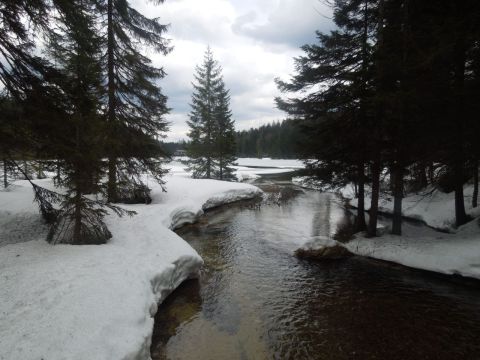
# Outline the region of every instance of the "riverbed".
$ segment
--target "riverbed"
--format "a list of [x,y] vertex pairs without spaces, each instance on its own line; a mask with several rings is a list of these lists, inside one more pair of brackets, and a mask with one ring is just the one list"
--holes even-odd
[[299,189],[286,181],[268,179],[257,183],[267,192],[263,202],[245,203],[208,212],[199,223],[181,229],[176,232],[200,253],[206,263],[199,280],[189,280],[168,297],[157,313],[151,351],[153,359],[474,359],[480,358],[480,290],[477,283],[456,282],[452,279],[360,257],[328,262],[310,262],[297,259],[292,253],[311,236],[334,236],[340,224],[345,224],[349,217],[336,195]]

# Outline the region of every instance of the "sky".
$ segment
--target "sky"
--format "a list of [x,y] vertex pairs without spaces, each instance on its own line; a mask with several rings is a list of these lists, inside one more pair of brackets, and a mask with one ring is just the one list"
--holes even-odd
[[162,5],[155,5],[153,1],[143,0],[131,0],[132,5],[148,17],[159,17],[162,24],[171,24],[166,36],[174,47],[172,52],[165,57],[152,51],[148,53],[154,64],[165,69],[168,75],[160,83],[164,93],[169,97],[168,105],[172,110],[166,117],[170,124],[170,129],[166,141],[177,141],[186,138],[188,128],[187,123],[195,66],[201,64],[207,46],[211,47],[214,57],[221,65],[226,86],[230,90],[231,108],[237,131],[260,126],[264,124],[282,120],[287,116],[275,107],[274,98],[280,94],[273,80],[277,77],[287,80],[294,72],[294,58],[302,54],[300,47],[305,44],[315,42],[315,30],[328,31],[334,27],[331,18],[331,9],[320,0],[166,0]]

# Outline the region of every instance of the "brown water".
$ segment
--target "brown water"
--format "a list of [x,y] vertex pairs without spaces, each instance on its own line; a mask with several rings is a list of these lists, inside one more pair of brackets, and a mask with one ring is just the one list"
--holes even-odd
[[162,304],[156,316],[152,348],[152,359],[405,359],[480,359],[480,290],[476,283],[455,282],[448,278],[358,257],[336,262],[313,263],[297,259],[292,255],[298,244],[313,235],[333,235],[338,223],[344,220],[344,211],[335,196],[308,191],[299,195],[291,185],[266,185],[269,195],[263,204],[225,208],[209,213],[201,223],[181,229],[178,233],[198,251],[206,262],[200,280],[188,280]]

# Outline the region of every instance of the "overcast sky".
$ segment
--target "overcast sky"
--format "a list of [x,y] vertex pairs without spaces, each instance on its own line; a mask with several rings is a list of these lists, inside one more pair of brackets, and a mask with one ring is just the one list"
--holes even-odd
[[279,94],[274,82],[275,76],[287,79],[294,69],[293,58],[301,54],[300,45],[315,42],[315,30],[328,31],[333,27],[330,17],[332,11],[319,0],[166,0],[164,4],[156,6],[146,0],[132,0],[134,6],[149,17],[160,17],[162,23],[171,24],[167,37],[171,39],[174,49],[167,57],[149,53],[156,66],[164,66],[168,76],[160,82],[164,92],[168,97],[172,111],[167,117],[171,124],[167,140],[177,140],[185,138],[188,128],[186,123],[192,89],[194,67],[202,62],[207,45],[211,46],[215,59],[222,65],[225,84],[230,90],[232,110],[237,129],[242,130],[285,118],[285,114],[275,108],[274,97]]

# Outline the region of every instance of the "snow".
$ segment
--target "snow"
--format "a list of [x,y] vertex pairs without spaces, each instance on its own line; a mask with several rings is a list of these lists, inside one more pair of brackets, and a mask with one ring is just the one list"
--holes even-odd
[[301,249],[306,251],[317,250],[324,248],[331,247],[339,246],[343,246],[341,243],[331,238],[323,236],[314,236],[309,239],[302,245]]
[[298,169],[302,169],[305,167],[303,162],[301,160],[291,159],[282,159],[260,158],[239,158],[237,161],[237,165],[245,167],[268,167],[279,168]]
[[[171,230],[183,224],[193,222],[208,208],[258,195],[262,192],[252,185],[208,180],[194,180],[175,173],[166,177],[168,193],[163,193],[158,185],[151,183],[153,202],[149,205],[127,205],[123,207],[137,212],[137,216],[119,218],[113,215],[107,217],[106,222],[113,235],[108,244],[95,246],[50,245],[44,241],[47,229],[41,223],[30,186],[26,181],[16,181],[9,190],[0,192],[0,287],[2,291],[0,306],[0,359],[46,359],[148,359],[153,320],[158,304],[185,279],[197,276],[203,261],[193,248]],[[50,180],[41,180],[42,185],[52,186]]]
[[[332,243],[330,239],[313,238],[300,248],[314,250],[324,247],[343,246],[353,253],[359,255],[392,262],[415,268],[451,275],[455,274],[473,278],[480,279],[480,208],[471,209],[471,197],[473,190],[473,186],[467,184],[464,188],[466,209],[469,214],[476,219],[458,229],[454,227],[455,220],[454,213],[454,193],[444,193],[438,190],[426,189],[416,194],[410,194],[403,199],[403,215],[408,218],[420,220],[430,227],[417,223],[405,221],[402,225],[402,236],[390,235],[390,219],[381,220],[378,225],[380,237],[367,238],[361,234],[347,243]],[[354,198],[354,186],[348,185],[338,191],[343,198],[349,199],[351,205],[356,206],[357,202]],[[385,213],[393,213],[393,198],[381,198],[379,210]],[[315,182],[305,182],[305,178],[297,178],[297,182],[315,188]],[[367,194],[365,201],[366,208],[369,209],[370,199]],[[449,233],[436,231],[446,229]]]
[[368,238],[358,233],[355,238],[345,244],[323,236],[316,236],[309,239],[298,249],[302,251],[314,251],[326,248],[343,247],[353,254],[391,262],[414,268],[450,275],[460,275],[466,277],[480,279],[480,227],[479,218],[457,229],[457,233],[442,233],[420,224],[404,222],[402,229],[402,237],[389,234],[389,226],[385,224],[378,224],[385,229],[385,235],[373,238]]
[[421,225],[415,225],[404,223],[401,236],[387,234],[377,238],[367,238],[360,236],[345,245],[349,251],[355,254],[393,262],[411,267],[450,275],[455,274],[473,278],[480,279],[480,241],[478,219],[458,229],[456,234],[441,233]]
[[[257,158],[238,158],[235,166],[233,166],[238,181],[251,181],[265,175],[269,175],[293,172],[304,168],[303,162],[299,160],[283,159]],[[167,165],[171,173],[178,176],[189,177],[192,175],[186,171],[186,166],[181,161],[188,159],[185,157],[175,157],[174,160]]]
[[[402,216],[409,218],[419,220],[434,228],[445,231],[454,231],[455,223],[455,219],[454,192],[444,193],[437,189],[428,188],[418,193],[409,194],[403,199],[402,208]],[[468,185],[464,187],[465,201],[465,206],[467,213],[473,217],[480,216],[480,208],[471,208],[471,198],[473,191],[473,185]],[[382,197],[379,202],[379,211],[385,213],[389,214],[393,213],[393,197]],[[355,207],[358,201],[353,196],[353,188],[349,185],[340,191],[342,196],[346,198],[351,199],[350,204]],[[370,207],[370,198],[367,194],[365,198],[365,205],[367,211]]]

